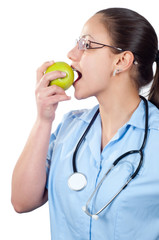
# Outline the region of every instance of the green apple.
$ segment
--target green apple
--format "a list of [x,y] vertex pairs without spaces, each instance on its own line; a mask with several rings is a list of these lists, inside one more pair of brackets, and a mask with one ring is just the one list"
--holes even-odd
[[58,78],[50,82],[50,85],[56,85],[64,89],[65,90],[66,90],[73,84],[74,80],[74,74],[73,70],[67,63],[63,62],[55,62],[54,64],[49,67],[48,68],[45,73],[47,73],[53,71],[61,71],[66,73],[66,77],[62,78]]

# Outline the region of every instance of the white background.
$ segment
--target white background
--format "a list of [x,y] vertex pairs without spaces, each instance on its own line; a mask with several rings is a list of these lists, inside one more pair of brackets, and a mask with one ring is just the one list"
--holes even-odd
[[[36,69],[45,61],[51,60],[71,62],[67,58],[67,53],[74,45],[75,39],[79,37],[82,27],[86,20],[99,10],[110,7],[125,7],[135,10],[146,17],[154,27],[159,36],[158,13],[158,1],[153,0],[149,1],[107,0],[90,1],[86,0],[29,0],[25,1],[19,0],[6,0],[0,2],[0,167],[0,239],[5,240],[14,239],[19,240],[46,239],[50,239],[49,215],[48,204],[33,212],[20,215],[14,212],[10,202],[11,188],[11,180],[12,172],[18,157],[21,152],[36,117],[36,107],[34,93],[36,73]],[[72,100],[66,103],[61,103],[57,111],[57,115],[53,130],[61,119],[63,114],[71,109],[83,108],[90,108],[97,103],[93,98],[82,101],[78,101],[73,98],[73,86],[68,90],[68,94],[72,96]]]

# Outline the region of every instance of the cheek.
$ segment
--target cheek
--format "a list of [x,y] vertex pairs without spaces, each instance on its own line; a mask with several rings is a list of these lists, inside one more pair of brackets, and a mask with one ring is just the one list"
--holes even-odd
[[110,77],[110,66],[109,68],[108,64],[103,63],[103,61],[98,61],[96,58],[93,62],[93,60],[89,61],[84,65],[82,69],[83,69],[83,76],[86,82],[92,83],[92,87],[95,86],[99,86],[104,84],[105,85]]

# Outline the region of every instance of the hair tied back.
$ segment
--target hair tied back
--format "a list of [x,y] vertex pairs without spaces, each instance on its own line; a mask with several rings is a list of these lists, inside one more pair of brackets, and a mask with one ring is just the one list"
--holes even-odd
[[159,51],[158,49],[155,60],[158,64],[159,62]]

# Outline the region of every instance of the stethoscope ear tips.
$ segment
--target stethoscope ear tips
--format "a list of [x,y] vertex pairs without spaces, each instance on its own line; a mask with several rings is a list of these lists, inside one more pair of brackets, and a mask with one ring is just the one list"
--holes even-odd
[[83,206],[82,209],[87,215],[91,216],[94,220],[98,220],[99,216],[98,218],[98,215],[93,214],[95,215],[88,214],[86,207],[87,206]]
[[98,220],[99,216],[98,218],[98,215],[92,215],[92,218],[96,220]]

